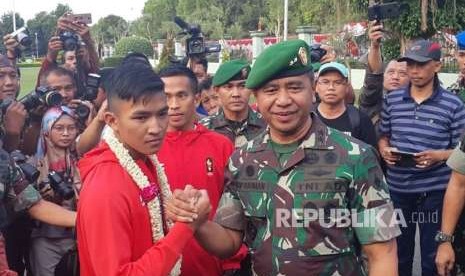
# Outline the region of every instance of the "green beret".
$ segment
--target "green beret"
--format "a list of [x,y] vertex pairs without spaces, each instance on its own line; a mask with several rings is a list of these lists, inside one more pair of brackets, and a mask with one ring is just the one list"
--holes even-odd
[[262,86],[271,80],[286,77],[301,75],[312,70],[312,67],[310,63],[310,50],[308,44],[302,40],[288,40],[273,45],[265,49],[257,58],[253,66],[246,83],[246,87],[250,89],[255,89]]
[[223,85],[234,79],[238,80],[243,79],[243,80],[247,79],[248,74],[250,70],[250,66],[247,61],[243,60],[232,60],[221,64],[221,65],[216,72],[212,80],[212,85],[216,87]]

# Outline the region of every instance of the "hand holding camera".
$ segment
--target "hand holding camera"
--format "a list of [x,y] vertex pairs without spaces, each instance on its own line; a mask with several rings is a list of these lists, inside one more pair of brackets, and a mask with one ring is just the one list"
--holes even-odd
[[58,52],[63,49],[63,43],[60,38],[59,36],[54,36],[50,38],[48,45],[47,59],[51,62],[55,62],[58,55]]
[[14,101],[6,108],[6,112],[4,114],[3,120],[5,131],[8,135],[12,135],[19,136],[25,124],[25,121],[27,116],[27,112],[23,104],[19,102]]
[[12,59],[16,58],[16,50],[19,46],[20,45],[19,43],[15,38],[15,37],[10,34],[8,34],[3,37],[3,42],[5,46],[7,53],[7,57],[10,59]]
[[371,21],[369,25],[368,34],[371,43],[371,47],[374,48],[380,48],[381,44],[381,42],[384,36],[383,31],[384,33],[383,24],[378,21]]

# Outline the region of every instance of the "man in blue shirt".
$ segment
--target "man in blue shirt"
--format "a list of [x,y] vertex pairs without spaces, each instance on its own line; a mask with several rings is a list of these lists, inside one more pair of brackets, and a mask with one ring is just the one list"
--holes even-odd
[[[381,116],[379,150],[387,165],[387,180],[395,207],[401,209],[407,226],[402,228],[402,234],[398,239],[399,275],[411,275],[415,243],[415,235],[417,222],[420,230],[422,275],[436,275],[434,259],[438,243],[433,239],[440,229],[442,206],[444,194],[451,172],[445,162],[458,142],[465,124],[465,110],[462,101],[455,95],[441,88],[437,73],[441,70],[441,46],[437,43],[425,40],[421,40],[413,43],[399,61],[407,61],[407,70],[411,83],[407,88],[394,91],[388,94],[384,100]],[[401,155],[395,151],[402,151],[412,153],[411,155]]]

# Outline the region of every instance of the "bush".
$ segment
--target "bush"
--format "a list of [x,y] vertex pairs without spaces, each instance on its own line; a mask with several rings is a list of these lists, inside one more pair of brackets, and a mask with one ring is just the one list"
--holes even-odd
[[17,63],[17,67],[22,68],[28,68],[41,67],[41,63],[39,62],[34,62],[30,63]]
[[103,63],[103,67],[115,67],[121,64],[122,61],[124,57],[122,56],[111,56],[113,57],[108,57],[104,59]]
[[125,37],[121,39],[116,43],[115,48],[115,55],[120,56],[126,56],[128,53],[133,52],[137,52],[145,54],[147,57],[152,58],[154,53],[153,48],[149,40],[145,38],[141,37],[133,36],[131,37]]

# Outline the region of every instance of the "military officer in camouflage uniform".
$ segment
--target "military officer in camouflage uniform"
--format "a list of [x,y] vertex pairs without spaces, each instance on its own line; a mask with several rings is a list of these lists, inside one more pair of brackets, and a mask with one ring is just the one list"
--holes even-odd
[[[269,126],[266,131],[233,153],[229,165],[224,193],[220,201],[214,222],[205,222],[196,233],[197,240],[210,252],[221,257],[227,257],[235,253],[244,237],[252,256],[252,269],[255,275],[265,276],[284,275],[366,275],[359,257],[359,248],[363,249],[368,258],[371,275],[397,275],[396,237],[400,234],[399,226],[391,221],[395,213],[381,169],[370,146],[324,125],[315,114],[311,113],[313,93],[313,73],[309,61],[309,47],[303,40],[290,40],[270,46],[257,59],[245,85],[253,90],[260,110]],[[178,191],[168,209],[180,217],[187,209],[176,203]],[[346,224],[340,224],[345,218]]]
[[446,163],[452,170],[452,174],[444,197],[441,230],[436,237],[439,243],[436,259],[436,264],[439,275],[448,275],[452,271],[458,275],[465,275],[465,215],[463,211],[465,200],[465,136],[459,145],[454,150]]
[[218,69],[212,80],[212,85],[215,91],[218,95],[222,103],[222,108],[214,115],[204,118],[199,122],[209,129],[213,130],[226,136],[234,143],[236,148],[242,146],[248,141],[255,137],[264,130],[266,126],[260,114],[256,112],[249,107],[249,99],[251,91],[244,86],[250,69],[249,65],[246,61],[240,60],[232,60],[221,65]]
[[[39,192],[27,181],[25,176],[20,168],[3,148],[3,141],[4,135],[3,124],[4,114],[0,111],[0,137],[2,141],[0,141],[0,252],[4,252],[3,236],[2,232],[12,219],[11,214],[27,211],[35,219],[54,225],[68,227],[73,227],[75,224],[76,213],[65,209],[55,204],[42,199]],[[10,68],[14,68],[13,64],[6,60],[4,56],[0,55],[0,69]],[[6,259],[0,253],[0,275],[7,271]],[[1,79],[6,74],[0,74]]]
[[456,59],[458,63],[459,69],[459,76],[457,81],[448,88],[449,91],[451,91],[461,98],[464,103],[465,101],[465,31],[462,32],[456,35],[457,43],[456,55]]

